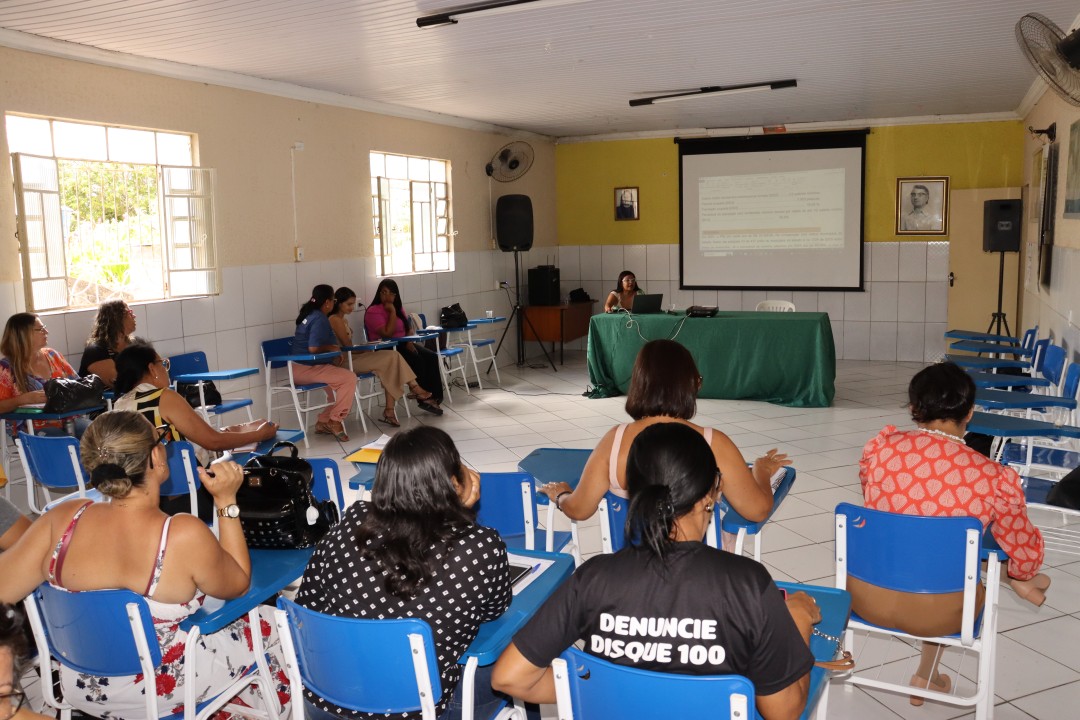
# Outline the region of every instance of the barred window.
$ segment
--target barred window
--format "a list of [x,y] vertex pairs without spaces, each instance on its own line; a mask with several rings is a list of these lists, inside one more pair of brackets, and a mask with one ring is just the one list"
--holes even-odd
[[376,272],[379,276],[448,271],[454,270],[453,237],[451,226],[450,170],[449,161],[372,152],[370,156],[372,187],[372,207]]
[[214,170],[194,166],[193,135],[11,115],[5,116],[15,182],[17,222],[27,309],[37,311],[96,306],[110,299],[138,301],[220,293],[214,226]]

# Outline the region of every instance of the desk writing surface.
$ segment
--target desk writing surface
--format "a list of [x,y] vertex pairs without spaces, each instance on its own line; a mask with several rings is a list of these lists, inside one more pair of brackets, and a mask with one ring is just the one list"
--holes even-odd
[[626,393],[638,351],[650,339],[672,339],[689,349],[703,378],[699,397],[706,398],[759,400],[792,407],[829,407],[835,395],[835,350],[829,316],[821,312],[772,313],[762,312],[723,312],[713,318],[689,318],[683,315],[657,314],[628,316],[624,313],[594,315],[590,322],[588,346],[588,365],[590,380],[600,397]]

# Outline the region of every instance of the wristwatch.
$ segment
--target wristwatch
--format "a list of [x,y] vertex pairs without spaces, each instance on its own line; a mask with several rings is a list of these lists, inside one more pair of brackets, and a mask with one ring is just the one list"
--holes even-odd
[[217,516],[223,518],[239,518],[240,514],[240,510],[237,504],[231,504],[217,509]]

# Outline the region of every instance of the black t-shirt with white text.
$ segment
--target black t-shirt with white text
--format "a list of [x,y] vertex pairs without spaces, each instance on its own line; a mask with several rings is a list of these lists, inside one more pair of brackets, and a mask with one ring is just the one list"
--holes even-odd
[[578,639],[583,640],[585,652],[614,663],[645,670],[697,675],[740,674],[753,681],[757,695],[770,695],[786,688],[811,670],[814,659],[791,617],[781,593],[762,564],[695,542],[673,543],[663,562],[658,560],[645,549],[630,546],[615,554],[596,556],[582,565],[553,595],[513,640],[528,662],[543,668]]

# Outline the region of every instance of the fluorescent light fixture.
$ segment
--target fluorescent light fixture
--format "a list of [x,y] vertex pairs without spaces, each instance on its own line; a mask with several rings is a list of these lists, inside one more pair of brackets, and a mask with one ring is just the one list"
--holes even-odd
[[726,86],[714,86],[702,87],[694,90],[667,94],[644,98],[630,99],[629,106],[634,107],[686,100],[719,95],[726,95],[767,90],[773,90],[791,87],[797,87],[797,79]]
[[417,18],[416,23],[419,28],[423,28],[456,24],[461,16],[473,14],[483,14],[489,16],[504,14],[526,10],[546,8],[581,3],[587,0],[496,0],[498,1],[477,5],[467,6]]

